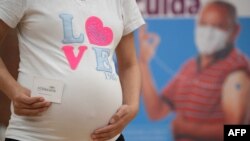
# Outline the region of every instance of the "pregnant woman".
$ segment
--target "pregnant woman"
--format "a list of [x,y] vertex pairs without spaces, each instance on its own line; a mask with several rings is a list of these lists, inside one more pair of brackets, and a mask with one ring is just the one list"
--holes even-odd
[[[135,30],[145,23],[134,0],[0,0],[0,44],[10,28],[16,28],[18,33],[20,54],[19,73],[17,82],[8,72],[1,58],[0,59],[0,89],[13,101],[11,106],[12,114],[6,134],[6,141],[100,141],[110,141],[121,140],[121,133],[124,128],[135,116],[138,110],[140,83],[140,76],[135,54],[133,32]],[[118,71],[116,71],[113,57],[115,53],[118,64]]]

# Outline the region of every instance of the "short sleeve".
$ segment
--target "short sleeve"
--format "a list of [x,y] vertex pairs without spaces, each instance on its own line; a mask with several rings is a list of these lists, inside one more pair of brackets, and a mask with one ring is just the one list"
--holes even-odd
[[179,78],[181,74],[178,73],[170,82],[167,86],[166,84],[166,86],[161,93],[161,97],[160,95],[162,101],[166,104],[172,109],[175,109],[175,106],[174,97],[176,93],[177,88],[178,89],[177,85],[178,87]]
[[23,15],[24,11],[25,0],[0,0],[0,19],[4,22],[9,26],[12,28],[15,28],[21,19]]
[[142,25],[146,23],[145,22],[137,5],[136,0],[121,0],[122,12],[122,16],[124,25],[123,36],[124,36],[132,32],[138,28]]
[[179,75],[175,76],[173,80],[171,80],[171,82],[163,89],[161,97],[164,99],[169,99],[167,100],[173,101],[173,97],[175,93],[177,82],[178,84],[178,78],[177,80],[178,76]]
[[196,59],[193,58],[189,60],[184,64],[182,65],[180,70],[179,70],[170,82],[166,86],[161,93],[161,99],[165,102],[172,107],[173,110],[175,106],[174,103],[174,98],[176,94],[176,93],[180,86],[179,85],[180,81],[183,81],[183,77],[184,79],[185,77],[190,70],[194,68],[191,66],[195,66]]

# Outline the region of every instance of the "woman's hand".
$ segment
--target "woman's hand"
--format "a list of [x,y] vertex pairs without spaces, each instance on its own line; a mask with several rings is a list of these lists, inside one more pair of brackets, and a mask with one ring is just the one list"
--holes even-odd
[[40,97],[31,97],[30,90],[27,89],[21,86],[20,85],[17,89],[16,87],[15,93],[13,97],[11,97],[12,102],[13,100],[13,105],[15,114],[16,114],[20,116],[38,116],[40,115],[49,108],[51,104],[50,102],[46,102],[44,98]]
[[122,105],[118,110],[112,117],[110,120],[109,124],[106,126],[98,129],[94,131],[92,135],[91,136],[94,141],[105,141],[113,138],[117,135],[121,133],[122,131],[131,120],[136,116],[138,109],[128,105]]

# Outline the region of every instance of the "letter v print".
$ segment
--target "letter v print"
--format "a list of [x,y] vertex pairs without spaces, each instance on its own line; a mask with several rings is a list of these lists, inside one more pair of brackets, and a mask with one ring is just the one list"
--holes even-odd
[[77,67],[82,57],[87,49],[87,47],[85,46],[81,46],[78,48],[78,52],[77,56],[75,56],[74,51],[74,47],[72,46],[65,46],[61,49],[63,50],[66,57],[69,63],[72,70],[75,70]]

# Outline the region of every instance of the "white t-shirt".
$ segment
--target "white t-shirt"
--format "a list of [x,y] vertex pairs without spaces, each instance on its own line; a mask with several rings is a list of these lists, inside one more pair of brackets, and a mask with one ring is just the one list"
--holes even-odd
[[135,0],[0,0],[0,19],[12,28],[17,27],[18,33],[20,52],[20,58],[18,82],[31,90],[34,77],[41,77],[47,79],[55,79],[63,82],[64,86],[62,100],[60,104],[54,103],[41,117],[28,117],[15,115],[12,107],[12,116],[6,133],[6,137],[23,141],[91,141],[90,134],[96,129],[107,125],[111,117],[122,104],[122,92],[118,74],[117,76],[113,59],[114,50],[123,36],[129,34],[144,23],[143,19],[136,4]]

